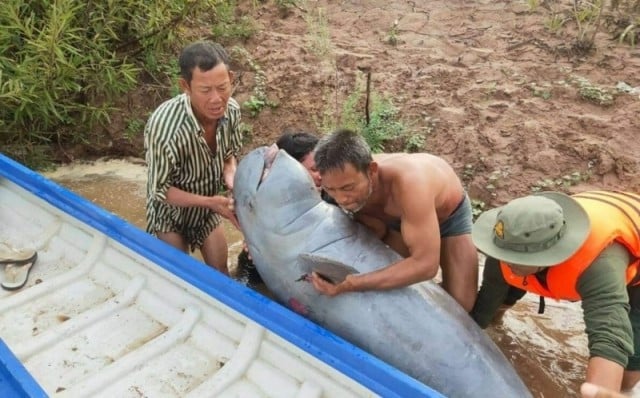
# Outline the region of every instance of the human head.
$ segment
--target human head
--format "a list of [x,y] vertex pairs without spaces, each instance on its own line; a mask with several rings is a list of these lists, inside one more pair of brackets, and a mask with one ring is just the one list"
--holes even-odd
[[315,147],[318,142],[318,138],[314,135],[306,132],[287,132],[280,137],[276,143],[278,148],[282,149],[299,162],[308,170],[317,188],[320,188],[321,184],[321,180],[320,175],[316,167],[313,152]]
[[355,213],[364,207],[373,191],[373,177],[377,175],[377,163],[373,161],[371,150],[362,136],[355,132],[347,129],[338,129],[321,139],[316,147],[314,158],[317,168],[321,175],[323,189],[345,210]]
[[203,125],[216,121],[224,116],[232,88],[233,74],[229,69],[229,57],[223,47],[216,43],[208,41],[200,41],[191,44],[184,48],[179,58],[180,76],[179,84],[181,88],[190,98],[192,108],[196,117]]
[[358,171],[366,174],[373,159],[369,146],[361,135],[351,130],[345,129],[339,129],[321,138],[317,145],[314,157],[316,162],[316,166],[321,174],[334,169],[344,169],[345,166],[350,164]]
[[536,268],[554,266],[567,260],[580,248],[589,235],[590,225],[588,215],[578,202],[569,196],[559,192],[543,192],[538,194],[515,199],[501,207],[490,210],[480,215],[472,230],[473,241],[479,250],[487,255],[512,265],[523,273],[522,269],[526,267]]

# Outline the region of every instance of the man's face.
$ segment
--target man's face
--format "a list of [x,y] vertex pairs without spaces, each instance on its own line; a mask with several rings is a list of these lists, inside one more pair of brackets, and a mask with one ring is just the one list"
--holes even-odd
[[341,208],[352,213],[358,212],[365,206],[371,194],[373,189],[371,181],[371,171],[364,173],[357,171],[353,165],[348,164],[342,169],[338,168],[330,170],[322,174],[321,182],[323,188],[338,204]]
[[191,83],[187,83],[185,79],[180,79],[180,85],[183,90],[190,98],[192,108],[196,117],[201,123],[206,124],[214,122],[223,117],[226,110],[228,101],[231,95],[232,83],[232,73],[228,71],[227,66],[222,63],[207,71],[203,71],[197,67],[193,70]]
[[312,178],[316,187],[319,189],[321,188],[321,179],[320,174],[316,168],[314,157],[314,155],[312,152],[302,157],[301,163],[308,171]]
[[512,264],[508,263],[507,264],[511,270],[515,275],[523,277],[529,275],[534,274],[544,269],[544,267],[539,267],[525,266],[516,264]]

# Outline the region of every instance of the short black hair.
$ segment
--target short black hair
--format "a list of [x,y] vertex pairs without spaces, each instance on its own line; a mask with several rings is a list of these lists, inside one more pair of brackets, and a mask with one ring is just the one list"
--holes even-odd
[[316,167],[321,175],[327,171],[337,169],[344,170],[347,164],[351,164],[358,172],[366,173],[370,164],[373,160],[371,150],[369,146],[361,135],[354,131],[346,129],[338,129],[322,138],[318,143],[315,150],[314,158]]
[[288,132],[281,135],[281,136],[276,143],[278,148],[282,149],[295,159],[302,162],[303,158],[314,150],[319,140],[315,135],[305,132]]
[[209,41],[200,41],[191,44],[184,48],[179,58],[180,76],[190,84],[193,74],[193,70],[197,67],[203,71],[208,71],[222,63],[229,68],[229,57],[226,51],[220,44]]

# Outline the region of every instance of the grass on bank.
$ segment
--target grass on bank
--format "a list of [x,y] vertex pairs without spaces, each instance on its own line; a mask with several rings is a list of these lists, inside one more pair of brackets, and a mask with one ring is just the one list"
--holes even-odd
[[[320,119],[316,119],[315,123],[319,131],[328,132],[340,127],[360,132],[374,153],[378,153],[391,150],[402,150],[406,152],[418,152],[424,150],[425,135],[431,132],[434,126],[430,125],[420,131],[414,131],[408,127],[408,123],[401,118],[399,111],[389,96],[378,93],[374,90],[367,91],[366,73],[358,71],[356,75],[355,83],[351,92],[341,105],[332,92],[325,93],[325,108]],[[388,147],[391,143],[396,144],[394,148]],[[397,148],[397,143],[401,143],[401,148]]]
[[214,35],[222,27],[227,36],[220,39],[245,38],[252,33],[249,26],[233,22],[237,19],[230,6],[234,3],[226,0],[175,0],[161,4],[144,0],[114,0],[107,2],[95,0],[60,0],[53,2],[46,0],[6,0],[0,11],[0,65],[0,142],[4,153],[30,166],[39,167],[48,161],[53,149],[74,143],[90,147],[97,131],[103,131],[106,136],[114,114],[124,119],[125,136],[133,136],[141,126],[140,115],[122,116],[123,98],[142,84],[156,85],[158,90],[175,91],[175,78],[177,71],[175,55],[183,40],[179,35],[194,21],[218,21],[220,25],[209,27]]
[[[47,162],[52,149],[73,143],[91,147],[95,132],[112,124],[114,115],[124,118],[122,129],[126,139],[134,139],[148,113],[122,115],[125,108],[120,100],[142,84],[153,85],[167,97],[178,92],[175,80],[177,68],[175,56],[188,30],[196,27],[203,37],[210,37],[227,45],[250,38],[256,31],[256,23],[240,13],[237,0],[175,0],[161,5],[143,0],[82,1],[78,0],[34,1],[6,0],[0,8],[0,23],[5,29],[0,30],[0,143],[4,152],[29,165]],[[593,40],[598,33],[606,33],[614,40],[634,47],[640,37],[640,0],[604,0],[561,2],[526,0],[531,12],[548,13],[556,20],[549,20],[548,28],[574,42]],[[400,120],[392,102],[382,96],[371,96],[370,125],[373,146],[385,145],[394,140],[394,134],[400,134],[405,151],[422,151],[426,134],[434,127],[414,133]],[[328,16],[323,9],[303,14],[308,25],[311,50],[320,56],[332,51]],[[252,0],[254,7],[277,7],[285,13],[297,8],[304,11],[308,3],[303,0]],[[244,106],[249,113],[257,114],[265,108],[272,106],[256,78],[257,90]],[[580,96],[602,106],[610,102],[607,93],[582,84]],[[388,30],[388,44],[397,43],[397,22]],[[396,133],[395,120],[404,125],[404,132]],[[362,107],[356,106],[348,112],[362,113]],[[379,134],[379,127],[387,130]]]
[[544,23],[545,28],[554,35],[564,37],[572,52],[578,55],[588,54],[596,49],[596,35],[605,34],[618,41],[622,44],[626,44],[634,47],[640,37],[640,0],[599,0],[581,1],[575,0],[568,2],[548,2],[537,0],[527,0],[529,12],[544,13],[548,14]]

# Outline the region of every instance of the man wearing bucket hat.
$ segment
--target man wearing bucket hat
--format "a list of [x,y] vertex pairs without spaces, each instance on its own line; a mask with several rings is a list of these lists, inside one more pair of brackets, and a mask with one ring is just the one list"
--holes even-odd
[[624,192],[590,191],[571,196],[556,192],[547,192],[516,199],[503,206],[483,213],[473,226],[472,237],[477,249],[487,255],[481,288],[471,314],[481,327],[486,327],[505,300],[512,299],[519,290],[541,295],[541,312],[543,308],[543,297],[581,302],[588,339],[590,357],[587,367],[586,381],[616,391],[632,388],[640,378],[640,288],[635,286],[640,279],[638,272],[640,253],[640,195]]

